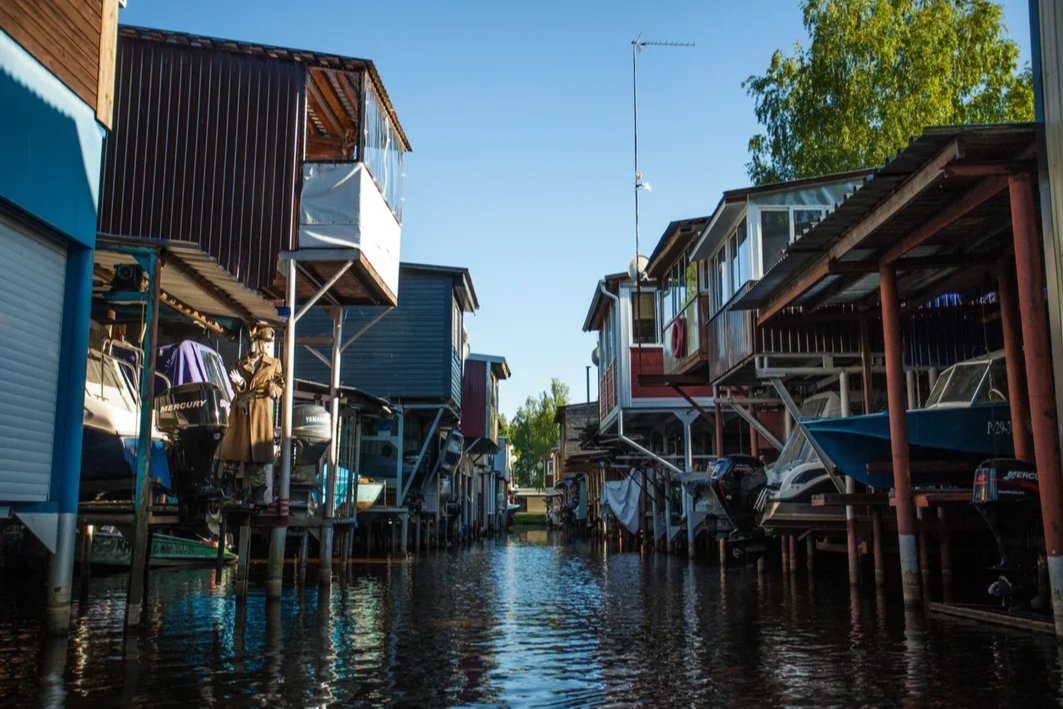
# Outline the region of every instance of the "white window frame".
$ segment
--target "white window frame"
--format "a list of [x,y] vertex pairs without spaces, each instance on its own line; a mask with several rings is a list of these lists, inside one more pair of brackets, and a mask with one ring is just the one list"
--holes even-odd
[[[648,287],[640,285],[638,292],[634,287],[629,290],[630,296],[628,300],[630,311],[630,317],[628,331],[628,343],[629,347],[636,348],[642,347],[651,348],[658,348],[662,347],[661,326],[661,313],[657,306],[659,301],[658,292],[656,287]],[[635,306],[636,294],[640,291],[644,294],[648,293],[652,294],[654,306],[654,333],[655,341],[640,344],[635,342],[634,338],[635,330],[635,319],[636,313]]]
[[818,210],[821,214],[820,220],[832,209],[829,205],[807,204],[809,205],[756,205],[755,236],[756,253],[751,264],[751,278],[762,278],[765,272],[764,265],[764,253],[761,212],[788,212],[789,220],[789,226],[788,247],[797,241],[796,226],[794,211],[805,211]]

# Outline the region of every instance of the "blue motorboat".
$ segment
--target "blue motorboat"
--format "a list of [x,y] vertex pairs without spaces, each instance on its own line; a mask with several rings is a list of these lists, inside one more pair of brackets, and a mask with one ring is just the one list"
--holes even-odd
[[[970,485],[974,469],[987,458],[1011,458],[1014,454],[1005,362],[1002,351],[953,365],[942,373],[933,387],[924,407],[906,412],[910,454],[912,486]],[[869,415],[802,421],[802,426],[841,472],[864,484],[881,489],[893,489],[892,455],[888,411]]]

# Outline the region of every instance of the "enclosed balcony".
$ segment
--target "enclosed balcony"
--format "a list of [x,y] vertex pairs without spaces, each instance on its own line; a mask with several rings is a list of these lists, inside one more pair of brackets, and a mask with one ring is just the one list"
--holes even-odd
[[327,282],[349,262],[354,262],[333,286],[332,294],[346,303],[395,304],[398,284],[404,177],[403,158],[408,146],[381,88],[368,71],[347,71],[310,67],[306,73],[305,159],[301,163],[298,240],[292,255],[299,263],[301,297],[311,295],[317,284]]

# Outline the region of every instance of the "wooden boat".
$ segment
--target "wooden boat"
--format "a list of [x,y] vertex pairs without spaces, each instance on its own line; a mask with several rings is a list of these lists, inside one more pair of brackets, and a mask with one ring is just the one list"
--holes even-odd
[[[906,412],[913,486],[944,485],[970,486],[975,467],[988,458],[1011,458],[1014,454],[1007,389],[1006,370],[1002,353],[958,363],[942,373],[930,394],[925,408]],[[870,415],[802,421],[802,425],[841,472],[864,484],[883,489],[893,489],[892,459],[888,411]]]
[[[155,532],[152,536],[152,546],[150,556],[150,566],[158,567],[208,565],[215,564],[217,557],[217,543],[204,540],[183,538]],[[130,567],[131,545],[119,531],[98,530],[93,534],[92,553],[92,564],[96,566],[119,567]],[[225,563],[236,563],[237,555],[226,549],[225,554]],[[78,557],[82,547],[78,544]]]

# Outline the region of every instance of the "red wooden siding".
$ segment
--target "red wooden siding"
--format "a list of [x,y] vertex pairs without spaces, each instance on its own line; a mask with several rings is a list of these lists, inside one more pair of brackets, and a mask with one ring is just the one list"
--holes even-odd
[[[663,350],[658,347],[641,349],[641,356],[638,348],[632,348],[630,353],[631,361],[631,388],[632,398],[674,398],[679,402],[686,401],[670,387],[645,387],[640,385],[638,381],[639,374],[664,374]],[[684,391],[691,397],[708,397],[712,395],[712,387],[684,387]]]
[[486,415],[489,393],[487,385],[487,363],[479,360],[465,360],[462,390],[462,414],[460,431],[467,438],[484,438],[490,436]]

